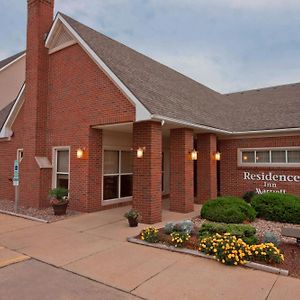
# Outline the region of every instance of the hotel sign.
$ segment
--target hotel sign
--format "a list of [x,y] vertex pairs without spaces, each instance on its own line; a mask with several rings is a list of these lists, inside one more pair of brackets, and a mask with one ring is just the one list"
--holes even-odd
[[273,192],[284,193],[288,192],[284,189],[280,189],[278,186],[279,183],[294,183],[296,184],[300,182],[300,175],[293,175],[275,174],[271,172],[265,173],[264,172],[258,173],[245,172],[247,171],[243,172],[243,179],[249,181],[255,181],[262,182],[262,186],[260,187],[256,187],[256,193],[260,194],[268,192]]

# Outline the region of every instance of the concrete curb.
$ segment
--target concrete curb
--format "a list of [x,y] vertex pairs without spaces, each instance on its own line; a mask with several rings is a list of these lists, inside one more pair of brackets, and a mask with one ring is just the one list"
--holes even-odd
[[41,219],[25,215],[11,212],[2,210],[0,210],[0,213],[5,214],[12,216],[18,217],[31,220],[34,221],[35,221],[43,223],[48,223],[50,222],[42,219]]
[[[162,244],[156,243],[158,244],[152,244],[141,240],[134,237],[131,237],[127,238],[128,243],[129,242],[142,245],[159,249],[166,250],[173,252],[181,253],[191,255],[208,259],[217,260],[213,257],[208,255],[206,255],[196,250],[180,248],[177,248],[173,246],[169,246]],[[274,267],[261,264],[253,262],[248,262],[243,266],[250,268],[275,274],[284,275],[282,276],[287,276],[289,275],[289,271],[284,269]]]

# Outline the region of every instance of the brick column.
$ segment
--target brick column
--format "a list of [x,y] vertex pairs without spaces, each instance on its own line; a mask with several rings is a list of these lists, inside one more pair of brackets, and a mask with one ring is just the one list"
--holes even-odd
[[215,135],[207,133],[209,134],[197,134],[197,149],[198,153],[197,168],[197,194],[196,203],[203,203],[210,199],[217,197],[217,163],[213,156],[217,150],[217,139]]
[[102,204],[101,205],[102,198],[102,163],[103,159],[102,157],[103,151],[102,141],[103,131],[98,129],[94,129],[90,128],[89,130],[88,163],[88,176],[87,180],[88,184],[87,205],[87,212],[100,211]]
[[[145,122],[133,123],[133,208],[141,213],[143,223],[151,224],[156,223],[161,221],[162,199],[161,182],[162,160],[162,143],[161,124],[157,122],[149,121]],[[136,152],[139,147],[145,147],[143,158],[137,158]]]
[[193,211],[194,205],[194,200],[193,165],[193,161],[189,157],[189,153],[193,148],[193,132],[191,129],[182,128],[178,129],[171,129],[170,134],[170,210],[178,212],[185,213]]

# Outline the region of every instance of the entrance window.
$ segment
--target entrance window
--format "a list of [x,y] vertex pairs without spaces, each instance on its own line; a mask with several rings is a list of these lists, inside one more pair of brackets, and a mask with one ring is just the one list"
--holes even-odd
[[69,149],[62,148],[64,149],[55,149],[55,187],[59,187],[69,189]]
[[103,200],[109,200],[120,199],[132,196],[132,151],[114,150],[104,150],[104,165],[103,188]]

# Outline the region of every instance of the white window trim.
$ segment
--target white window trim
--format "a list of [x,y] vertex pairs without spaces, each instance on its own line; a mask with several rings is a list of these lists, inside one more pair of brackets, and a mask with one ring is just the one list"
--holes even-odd
[[[53,167],[52,178],[52,188],[56,188],[57,186],[57,174],[63,174],[68,175],[68,190],[70,190],[70,165],[71,147],[69,146],[56,146],[52,148],[52,163]],[[56,172],[57,168],[57,151],[62,151],[64,150],[68,150],[69,152],[69,171],[68,173],[64,173],[60,172],[58,173]]]
[[[24,156],[24,152],[23,148],[19,148],[18,150],[17,148],[17,159],[20,164],[21,162],[22,161]],[[21,151],[23,153],[23,157],[21,159],[20,155]]]
[[[132,200],[132,196],[104,200],[104,177],[107,176],[119,176],[118,184],[118,188],[119,194],[120,196],[121,186],[121,181],[120,179],[121,175],[132,175],[133,177],[133,172],[131,173],[120,173],[121,167],[121,151],[131,151],[132,153],[132,148],[128,147],[115,147],[105,146],[102,151],[102,191],[101,202],[102,206],[110,205],[116,203],[120,203],[127,202]],[[119,173],[113,174],[104,174],[104,152],[107,151],[118,151],[119,155]]]
[[[273,147],[253,148],[238,148],[237,151],[237,157],[238,167],[261,167],[276,168],[280,167],[287,168],[300,167],[300,163],[288,163],[287,152],[290,150],[299,150],[300,152],[300,146],[296,146],[294,147]],[[269,151],[270,153],[270,160],[267,164],[266,162],[260,163],[254,162],[248,163],[244,163],[242,160],[242,153],[247,151],[252,152],[254,151],[255,159],[256,161],[256,151]],[[271,160],[271,151],[286,151],[286,162],[278,163],[272,163]]]

